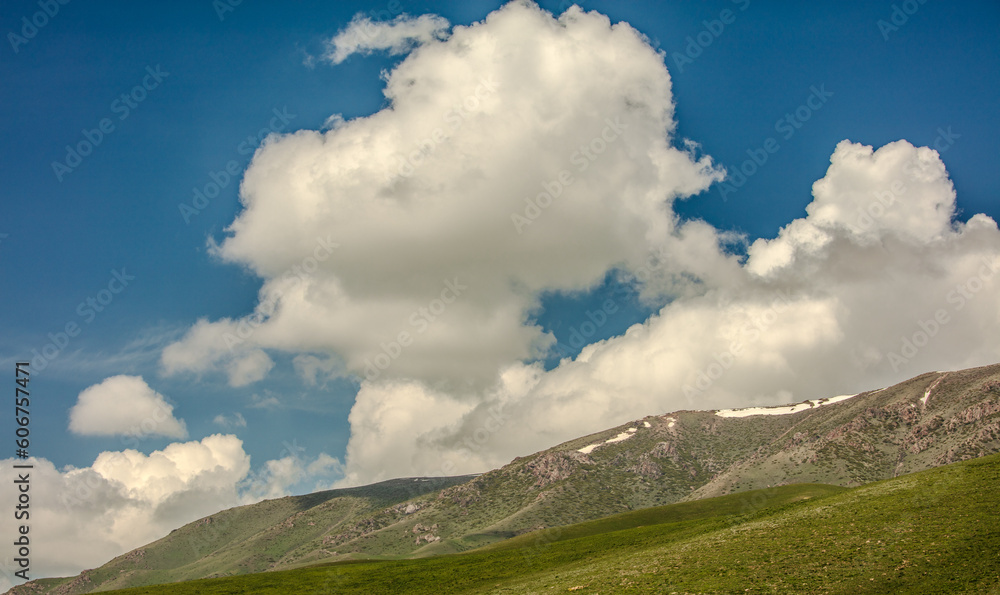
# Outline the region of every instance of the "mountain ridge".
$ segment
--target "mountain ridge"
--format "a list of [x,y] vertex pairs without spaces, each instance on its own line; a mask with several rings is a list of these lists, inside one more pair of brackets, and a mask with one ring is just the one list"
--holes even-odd
[[317,564],[307,568],[194,581],[115,591],[124,595],[167,595],[251,593],[269,594],[330,592],[368,595],[406,593],[434,595],[441,593],[538,593],[544,591],[694,593],[824,593],[846,595],[1000,593],[1000,524],[995,512],[1000,506],[1000,453],[850,488],[812,484],[795,484],[627,512],[584,523],[535,532],[461,554],[412,559]]
[[[317,503],[293,511],[284,498],[224,511],[191,523],[156,541],[73,578],[31,581],[8,592],[65,595],[199,578],[284,569],[337,560],[431,556],[465,551],[534,531],[605,517],[613,513],[793,483],[829,484],[850,487],[1000,451],[1000,364],[996,365],[951,372],[928,372],[892,386],[843,398],[814,400],[807,406],[782,406],[752,410],[682,411],[650,416],[559,444],[474,477],[441,478],[440,489],[406,493],[406,482],[419,484],[428,477],[394,481],[393,496],[360,495],[369,485],[331,497],[313,494],[293,498]],[[238,535],[212,526],[225,518],[245,530]],[[184,546],[197,556],[176,554]],[[266,521],[243,520],[247,514]]]

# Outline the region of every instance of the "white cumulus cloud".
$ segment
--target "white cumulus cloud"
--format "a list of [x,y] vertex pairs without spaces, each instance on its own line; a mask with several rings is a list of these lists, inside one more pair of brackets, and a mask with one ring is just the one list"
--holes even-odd
[[[671,80],[658,53],[629,24],[612,24],[605,16],[572,8],[557,20],[529,3],[511,3],[472,27],[457,27],[449,38],[410,54],[387,78],[386,96],[392,107],[322,132],[305,130],[272,140],[256,154],[240,188],[244,208],[215,252],[224,260],[248,266],[265,280],[253,330],[238,350],[265,349],[338,357],[336,367],[322,359],[298,359],[300,374],[314,382],[327,370],[340,369],[370,379],[418,379],[436,386],[485,388],[509,362],[539,357],[552,342],[552,336],[526,321],[544,292],[586,290],[601,282],[611,269],[639,269],[654,250],[664,249],[698,268],[697,274],[718,275],[737,264],[715,250],[716,232],[702,223],[678,227],[669,205],[673,200],[702,191],[721,176],[709,160],[675,147]],[[199,321],[183,339],[163,351],[165,373],[225,368],[233,356],[233,340],[245,320]],[[324,253],[322,244],[336,241],[339,248]]]
[[808,215],[787,225],[775,239],[755,241],[744,264],[727,283],[706,287],[701,294],[680,297],[622,335],[584,347],[579,356],[545,373],[538,364],[512,363],[494,388],[481,394],[475,407],[456,407],[452,392],[430,389],[421,382],[364,384],[351,414],[352,436],[348,448],[345,483],[365,483],[370,479],[418,473],[445,474],[485,470],[562,441],[650,414],[680,410],[780,404],[881,387],[930,370],[963,368],[1000,361],[1000,238],[995,221],[979,214],[962,223],[954,221],[956,195],[937,152],[901,141],[877,149],[844,141],[836,147],[827,175],[814,185],[814,200],[807,208]]
[[153,390],[141,377],[120,375],[107,379],[86,389],[79,394],[77,402],[70,410],[69,430],[80,435],[164,436],[174,438],[186,438],[187,432],[184,421],[176,419],[173,414],[173,405],[166,402],[164,396]]
[[[986,364],[1000,360],[999,235],[995,221],[981,214],[959,222],[957,196],[939,153],[901,141],[878,147],[840,142],[804,216],[788,223],[775,237],[755,240],[741,257],[729,249],[742,238],[701,221],[682,221],[673,211],[673,202],[706,189],[723,175],[685,139],[676,138],[671,80],[661,56],[634,28],[573,6],[557,18],[528,2],[512,2],[478,22],[413,52],[386,76],[387,109],[319,131],[303,130],[271,140],[256,153],[240,187],[243,209],[213,252],[223,260],[250,268],[264,280],[258,310],[245,318],[201,321],[163,353],[165,373],[225,371],[250,353],[288,352],[307,385],[351,373],[363,379],[352,412],[343,483],[364,483],[397,476],[478,472],[559,442],[653,413],[695,408],[728,408],[827,397],[886,385],[926,371]],[[529,319],[546,293],[588,291],[616,270],[660,310],[622,335],[592,344],[548,372],[535,362],[554,340]]]
[[[16,501],[17,473],[30,473],[31,501],[30,511],[31,577],[74,575],[85,569],[100,566],[116,556],[160,538],[179,526],[227,508],[255,502],[265,497],[285,497],[295,485],[307,480],[306,490],[327,488],[341,474],[340,461],[323,453],[310,460],[294,454],[264,463],[259,469],[251,471],[250,456],[244,451],[242,441],[233,435],[214,434],[199,441],[175,443],[147,455],[135,450],[101,453],[90,467],[58,469],[47,459],[34,458],[23,461],[8,459],[0,461],[0,480],[5,501]],[[0,530],[5,535],[16,535],[18,522],[11,513],[0,518]],[[32,464],[31,470],[14,469],[13,464]]]
[[211,323],[202,318],[183,336],[183,343],[171,343],[161,353],[161,363],[164,373],[168,375],[183,372],[200,374],[222,368],[227,375],[230,386],[240,387],[263,379],[274,365],[273,360],[262,350],[245,341],[242,337],[252,335],[252,328],[246,320],[237,321],[225,319]]

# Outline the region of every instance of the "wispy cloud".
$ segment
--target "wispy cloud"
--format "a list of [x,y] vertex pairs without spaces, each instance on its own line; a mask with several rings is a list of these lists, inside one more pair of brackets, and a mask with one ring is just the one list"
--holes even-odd
[[264,396],[254,393],[251,397],[251,402],[247,407],[258,409],[275,409],[283,407],[282,401],[272,394],[266,391]]
[[355,16],[346,28],[329,41],[325,59],[335,64],[339,64],[355,53],[369,53],[379,50],[385,50],[392,54],[402,54],[412,50],[415,46],[446,38],[450,23],[445,19],[435,15],[424,15],[413,17],[403,14],[390,21],[378,22],[360,14]]
[[[142,374],[157,367],[164,348],[180,339],[188,329],[181,327],[173,327],[161,325],[144,328],[137,335],[122,346],[93,345],[85,335],[77,339],[46,365],[45,373],[51,375],[74,376],[80,375],[97,376],[109,376],[121,374]],[[16,361],[23,361],[24,355],[0,356],[0,366],[11,365]]]
[[244,428],[248,426],[245,418],[241,413],[237,412],[229,416],[222,414],[217,415],[213,420],[214,424],[218,425],[227,430],[238,428]]

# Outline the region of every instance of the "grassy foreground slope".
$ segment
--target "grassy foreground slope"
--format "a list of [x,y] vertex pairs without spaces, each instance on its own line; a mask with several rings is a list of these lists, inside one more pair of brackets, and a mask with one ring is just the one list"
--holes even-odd
[[125,590],[115,593],[156,595],[262,593],[537,593],[560,592],[598,593],[639,592],[672,593],[880,593],[1000,593],[1000,455],[992,455],[850,489],[813,485],[793,485],[637,511],[577,525],[533,533],[469,553],[425,559],[351,563]]

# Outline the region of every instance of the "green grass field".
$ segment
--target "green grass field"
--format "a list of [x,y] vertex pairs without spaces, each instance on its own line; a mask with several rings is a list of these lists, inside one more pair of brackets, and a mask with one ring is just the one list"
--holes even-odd
[[534,532],[463,554],[409,560],[356,562],[116,591],[128,595],[339,593],[620,593],[848,593],[852,595],[896,593],[973,593],[1000,594],[1000,454],[849,489],[820,485],[793,485],[635,511],[581,524]]

